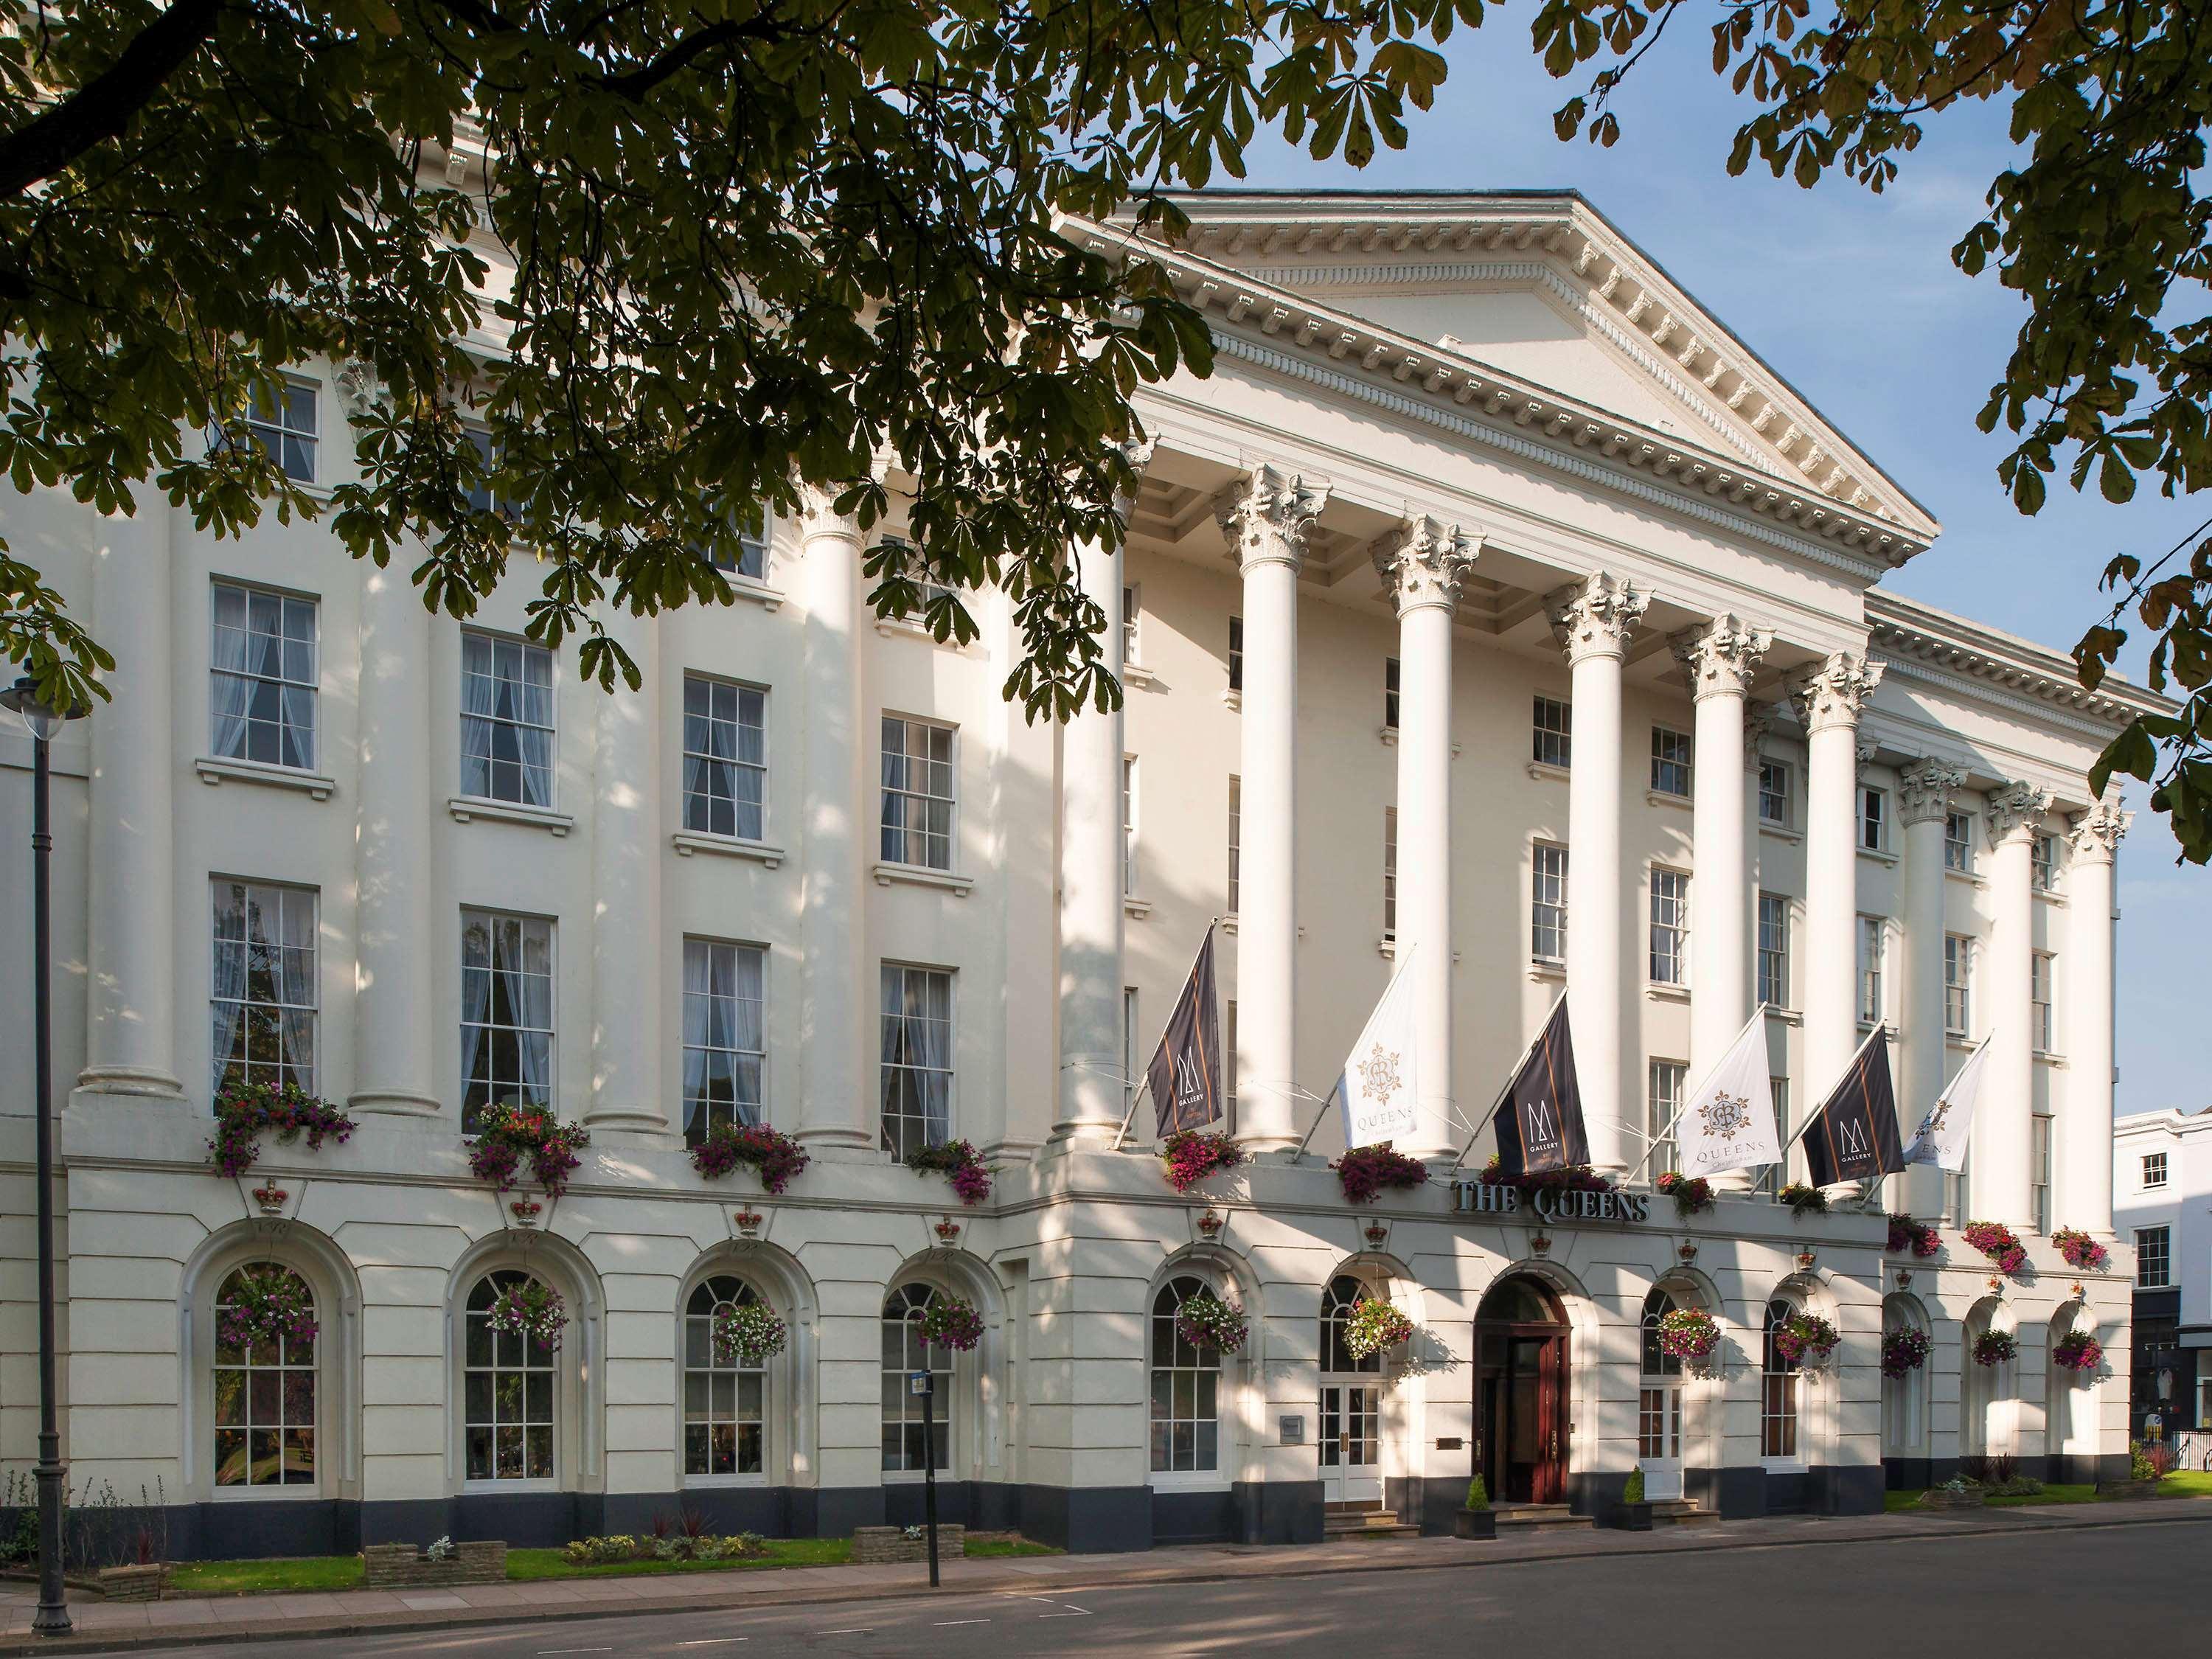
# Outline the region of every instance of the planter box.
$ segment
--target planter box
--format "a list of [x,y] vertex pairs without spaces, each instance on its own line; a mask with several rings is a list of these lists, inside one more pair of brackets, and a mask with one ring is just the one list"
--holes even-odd
[[1497,1533],[1497,1517],[1494,1510],[1474,1510],[1463,1508],[1453,1512],[1454,1537],[1464,1540],[1494,1540]]
[[1931,1489],[1923,1492],[1919,1501],[1921,1508],[1929,1510],[1952,1510],[1978,1509],[1985,1506],[1986,1493],[1985,1489],[1977,1486],[1960,1491],[1954,1491],[1944,1488]]
[[2095,1489],[2099,1498],[2142,1498],[2157,1496],[2160,1482],[2157,1480],[2129,1480],[2099,1482]]
[[501,1540],[461,1543],[453,1557],[432,1561],[419,1546],[410,1544],[371,1545],[362,1549],[363,1586],[369,1589],[407,1589],[505,1582],[507,1576],[507,1543]]
[[1653,1528],[1653,1504],[1649,1501],[1635,1503],[1623,1503],[1617,1505],[1613,1512],[1612,1525],[1618,1529],[1647,1533]]
[[[860,1565],[912,1564],[926,1562],[929,1553],[927,1533],[909,1540],[902,1527],[862,1527],[855,1529],[851,1560]],[[965,1525],[940,1523],[938,1528],[939,1555],[942,1560],[959,1559],[964,1553]]]
[[168,1565],[160,1563],[101,1568],[98,1573],[98,1587],[105,1597],[111,1601],[125,1602],[155,1601],[162,1598],[169,1571]]

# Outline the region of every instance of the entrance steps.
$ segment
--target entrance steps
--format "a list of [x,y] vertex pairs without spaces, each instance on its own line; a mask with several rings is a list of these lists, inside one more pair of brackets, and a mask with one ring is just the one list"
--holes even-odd
[[1529,1533],[1589,1528],[1595,1525],[1591,1516],[1573,1515],[1565,1504],[1501,1504],[1494,1505],[1498,1536],[1518,1535]]
[[1654,1526],[1693,1526],[1718,1523],[1720,1517],[1717,1511],[1702,1508],[1687,1499],[1653,1501],[1651,1506]]
[[1420,1536],[1419,1525],[1405,1522],[1389,1510],[1356,1504],[1330,1504],[1324,1513],[1324,1539],[1329,1542],[1351,1538],[1400,1538]]

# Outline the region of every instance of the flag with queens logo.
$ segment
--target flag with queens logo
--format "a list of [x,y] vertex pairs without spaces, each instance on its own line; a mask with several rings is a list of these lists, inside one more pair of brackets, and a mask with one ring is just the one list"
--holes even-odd
[[1415,1054],[1414,1006],[1410,981],[1402,962],[1348,1056],[1337,1084],[1347,1148],[1366,1146],[1411,1133],[1417,1123],[1417,1075]]
[[1733,1170],[1778,1163],[1782,1156],[1771,1097],[1765,1013],[1761,1008],[1729,1048],[1690,1093],[1679,1119],[1677,1167],[1687,1176],[1705,1177]]

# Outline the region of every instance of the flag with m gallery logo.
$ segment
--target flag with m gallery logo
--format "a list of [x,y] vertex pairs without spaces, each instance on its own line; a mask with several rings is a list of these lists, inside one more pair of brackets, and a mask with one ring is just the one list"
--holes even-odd
[[1810,1180],[1815,1187],[1872,1180],[1905,1169],[1887,1053],[1887,1028],[1878,1026],[1863,1044],[1803,1135]]
[[1500,1171],[1507,1176],[1587,1165],[1590,1158],[1572,1048],[1566,1000],[1563,995],[1510,1084],[1495,1122]]
[[1156,1134],[1160,1139],[1182,1131],[1198,1129],[1223,1118],[1221,1054],[1213,952],[1213,928],[1210,927],[1148,1068],[1147,1079],[1156,1112]]

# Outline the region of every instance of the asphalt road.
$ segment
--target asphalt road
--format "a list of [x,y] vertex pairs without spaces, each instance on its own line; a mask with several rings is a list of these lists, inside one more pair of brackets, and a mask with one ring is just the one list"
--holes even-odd
[[1510,1655],[1515,1659],[1722,1659],[1742,1652],[1888,1659],[2113,1655],[2209,1650],[2204,1565],[2212,1548],[2212,1520],[2033,1534],[1737,1548],[1698,1553],[1121,1588],[1057,1596],[956,1595],[805,1607],[603,1618],[326,1641],[257,1643],[240,1647],[240,1659],[384,1659],[434,1655],[462,1659],[613,1659],[649,1655],[685,1659],[768,1659],[793,1655],[969,1659],[1005,1656],[1328,1655],[1334,1659],[1380,1659],[1380,1655]]

